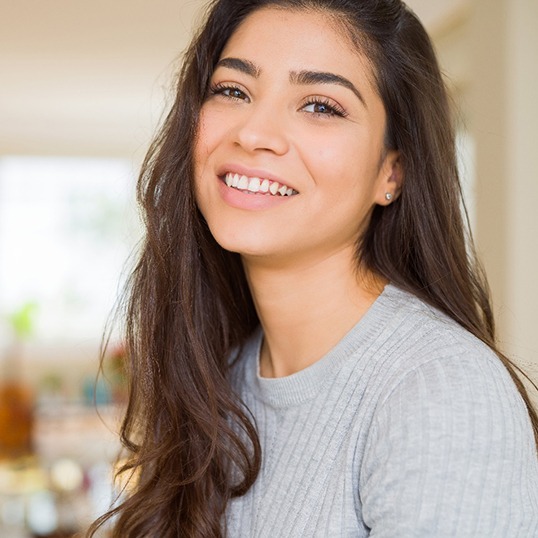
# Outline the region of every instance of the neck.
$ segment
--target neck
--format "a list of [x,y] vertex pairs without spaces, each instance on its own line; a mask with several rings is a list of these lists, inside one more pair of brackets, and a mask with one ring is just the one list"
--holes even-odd
[[259,318],[264,332],[264,340],[261,351],[260,366],[261,375],[265,377],[280,377],[293,374],[311,365],[322,357],[358,322],[382,291],[385,282],[371,273],[361,273],[356,270],[353,251],[348,250],[335,253],[330,257],[307,264],[283,267],[267,266],[258,260],[244,259],[245,270]]

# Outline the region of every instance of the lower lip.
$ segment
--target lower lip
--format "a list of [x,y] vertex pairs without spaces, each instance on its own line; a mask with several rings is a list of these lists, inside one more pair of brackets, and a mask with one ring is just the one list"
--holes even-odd
[[265,193],[249,193],[232,187],[228,187],[225,182],[219,179],[219,191],[221,196],[225,203],[235,208],[249,210],[263,210],[273,208],[290,201],[295,195],[289,196],[273,195]]

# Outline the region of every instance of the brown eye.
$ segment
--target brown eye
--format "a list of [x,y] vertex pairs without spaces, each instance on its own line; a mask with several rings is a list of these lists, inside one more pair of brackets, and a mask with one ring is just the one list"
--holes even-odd
[[244,101],[248,101],[249,99],[245,92],[239,88],[235,86],[223,85],[217,85],[211,88],[211,93],[214,95],[220,95],[230,99]]
[[313,105],[313,112],[315,113],[326,114],[330,114],[334,113],[333,109],[327,105],[325,104],[320,103],[316,103],[314,104]]
[[303,106],[302,110],[308,113],[320,116],[333,116],[344,117],[347,115],[345,111],[338,106],[334,104],[324,100],[320,99],[314,99],[307,103]]

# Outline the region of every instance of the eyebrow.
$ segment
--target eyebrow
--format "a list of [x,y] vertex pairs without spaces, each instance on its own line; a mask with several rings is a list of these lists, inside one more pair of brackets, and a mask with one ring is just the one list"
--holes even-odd
[[[330,72],[304,70],[302,71],[294,71],[290,72],[290,82],[294,84],[301,85],[330,84],[336,84],[346,88],[353,92],[365,107],[367,108],[366,102],[360,91],[356,87],[353,83],[344,77]],[[245,74],[254,78],[259,78],[261,71],[255,64],[247,60],[236,58],[229,57],[220,59],[215,67],[224,67],[237,70]]]
[[290,81],[293,83],[303,85],[326,84],[336,84],[344,87],[352,91],[367,109],[366,103],[362,95],[355,85],[345,78],[339,75],[330,72],[308,71],[290,72]]
[[256,67],[253,63],[247,60],[236,58],[229,58],[223,58],[217,63],[216,67],[224,67],[237,70],[247,75],[257,78],[260,76],[260,69]]

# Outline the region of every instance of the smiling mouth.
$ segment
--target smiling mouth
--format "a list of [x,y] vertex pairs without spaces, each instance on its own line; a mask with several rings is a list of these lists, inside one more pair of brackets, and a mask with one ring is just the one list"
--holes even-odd
[[249,194],[261,194],[273,196],[292,196],[298,194],[297,191],[285,185],[278,182],[262,178],[254,177],[248,177],[244,175],[236,174],[229,172],[224,177],[224,181],[228,187],[236,189]]

